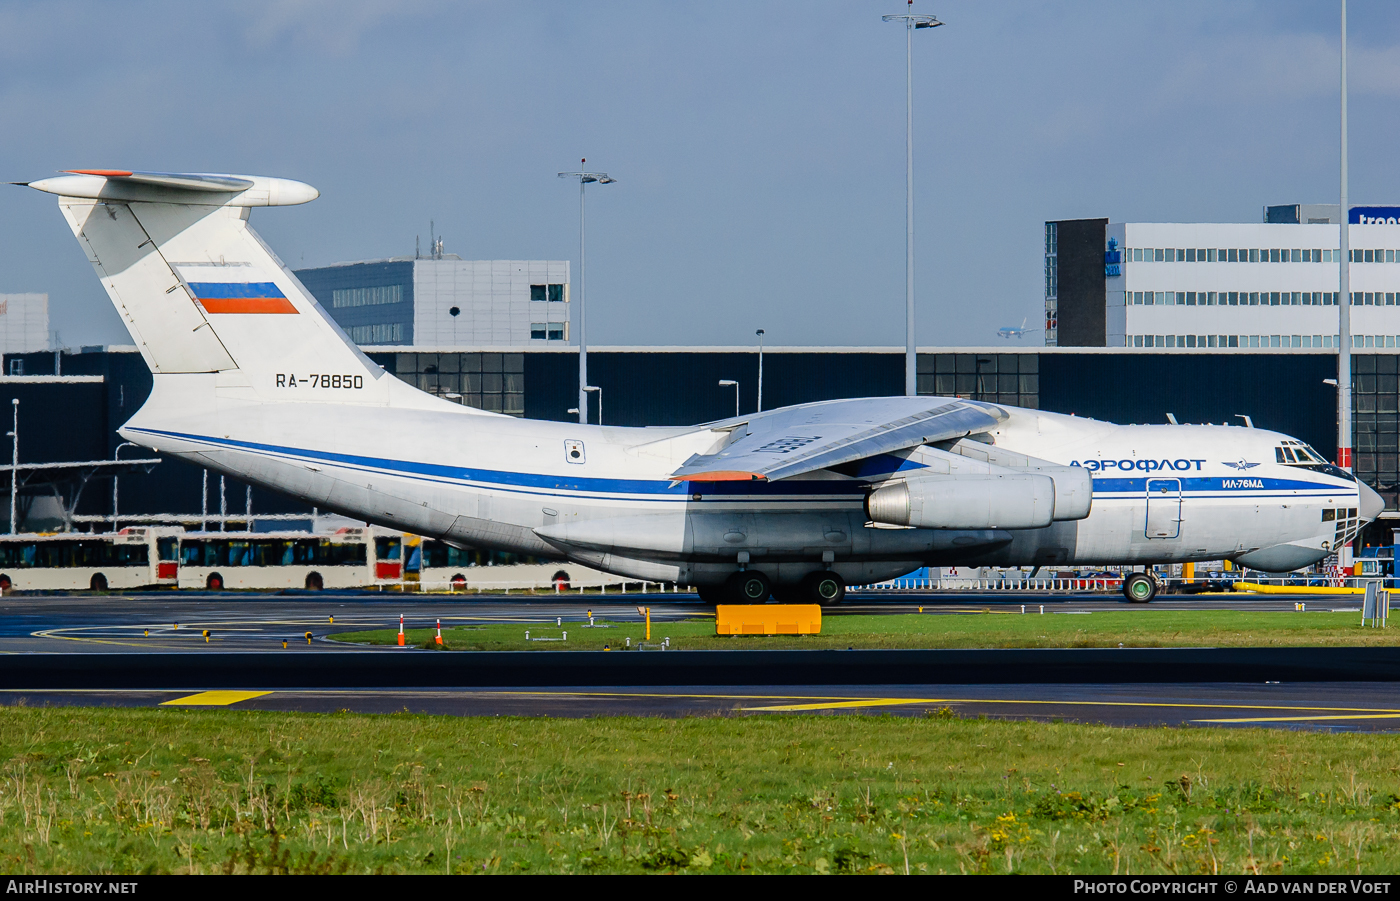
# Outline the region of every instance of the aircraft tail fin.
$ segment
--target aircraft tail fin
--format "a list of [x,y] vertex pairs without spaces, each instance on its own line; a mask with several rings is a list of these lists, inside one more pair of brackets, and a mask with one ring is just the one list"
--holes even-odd
[[247,224],[250,207],[305,203],[319,193],[301,182],[252,176],[132,172],[123,170],[85,170],[29,183],[31,187],[59,195],[59,205],[153,374],[213,374],[220,393],[260,401],[286,400],[384,404],[427,406],[445,402],[400,385],[391,387],[383,369],[366,357]]

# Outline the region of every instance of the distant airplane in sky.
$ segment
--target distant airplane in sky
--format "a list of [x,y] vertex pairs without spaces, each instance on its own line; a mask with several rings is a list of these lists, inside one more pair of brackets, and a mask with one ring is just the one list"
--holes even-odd
[[997,333],[999,338],[1006,339],[1019,339],[1025,336],[1027,332],[1032,332],[1040,330],[1039,328],[1026,328],[1027,318],[1023,318],[1023,322],[1019,327],[1015,326],[1004,326],[999,329]]

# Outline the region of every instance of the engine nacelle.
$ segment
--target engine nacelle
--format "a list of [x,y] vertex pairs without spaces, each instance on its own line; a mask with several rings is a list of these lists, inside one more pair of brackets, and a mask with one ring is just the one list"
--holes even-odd
[[1051,477],[1054,481],[1055,498],[1053,520],[1058,521],[1080,520],[1089,517],[1092,503],[1093,483],[1091,472],[1081,467],[1041,465],[1028,467],[1027,471]]
[[1008,471],[1004,474],[929,476],[885,484],[871,493],[866,500],[866,513],[872,522],[932,529],[1031,529],[1047,527],[1055,519],[1056,481],[1048,475]]

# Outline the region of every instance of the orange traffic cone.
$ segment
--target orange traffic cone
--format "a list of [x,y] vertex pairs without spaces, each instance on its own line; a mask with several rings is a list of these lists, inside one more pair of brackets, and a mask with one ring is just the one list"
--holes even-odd
[[400,620],[400,624],[397,641],[398,646],[405,646],[404,621],[403,615],[401,613]]
[[438,647],[443,647],[443,641],[441,633],[441,629],[440,618],[438,618],[436,625],[436,635],[435,640]]

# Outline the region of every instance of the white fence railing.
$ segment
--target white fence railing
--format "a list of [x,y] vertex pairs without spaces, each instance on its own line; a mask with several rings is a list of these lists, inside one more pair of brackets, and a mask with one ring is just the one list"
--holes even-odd
[[645,581],[621,581],[608,584],[595,584],[568,586],[559,584],[549,585],[522,585],[519,581],[489,582],[470,580],[465,583],[442,580],[429,581],[385,581],[377,583],[373,588],[379,591],[396,592],[401,591],[462,594],[467,595],[485,593],[552,595],[557,596],[591,594],[624,596],[630,593],[693,593],[693,588],[674,584]]

